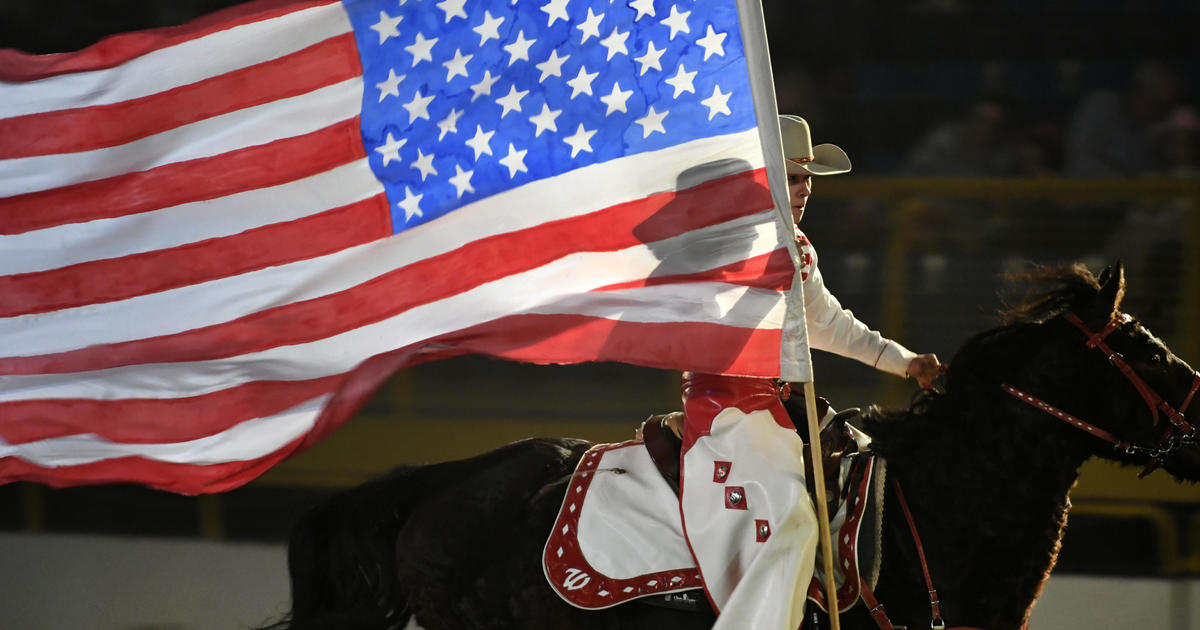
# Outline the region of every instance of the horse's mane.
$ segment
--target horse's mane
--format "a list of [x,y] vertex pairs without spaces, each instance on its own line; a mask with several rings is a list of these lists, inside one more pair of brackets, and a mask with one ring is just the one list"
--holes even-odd
[[1024,287],[1020,300],[1013,304],[1008,304],[999,311],[998,316],[1002,324],[1031,323],[1040,323],[1057,316],[1077,305],[1082,301],[1093,297],[1099,292],[1102,282],[1080,263],[1072,263],[1052,266],[1037,266],[1028,271],[1005,274],[1005,286],[1012,288]]
[[914,454],[932,446],[929,442],[933,434],[945,435],[950,448],[950,440],[959,440],[962,436],[921,426],[930,423],[948,422],[972,424],[989,422],[988,418],[963,419],[952,417],[956,410],[979,408],[978,404],[967,404],[971,400],[979,401],[995,394],[997,382],[1028,361],[1031,351],[1040,344],[1041,324],[1070,310],[1076,310],[1096,296],[1106,275],[1097,278],[1081,263],[1038,266],[1022,272],[1005,274],[1001,296],[1003,305],[996,315],[1000,325],[969,338],[953,357],[946,372],[938,380],[934,390],[922,390],[915,394],[908,409],[886,410],[874,405],[862,412],[865,428],[873,436],[875,449],[886,457]]

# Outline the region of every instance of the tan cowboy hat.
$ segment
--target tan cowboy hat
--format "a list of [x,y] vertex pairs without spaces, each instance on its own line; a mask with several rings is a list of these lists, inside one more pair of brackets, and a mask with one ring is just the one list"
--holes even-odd
[[779,115],[779,121],[781,130],[787,174],[831,175],[849,172],[852,166],[850,160],[844,150],[833,144],[812,145],[809,126],[803,118],[793,115]]

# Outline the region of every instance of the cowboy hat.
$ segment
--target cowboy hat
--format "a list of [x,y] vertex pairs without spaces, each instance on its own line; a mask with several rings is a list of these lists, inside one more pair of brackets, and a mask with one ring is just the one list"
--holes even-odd
[[812,145],[809,126],[803,118],[793,115],[779,115],[787,174],[830,175],[845,173],[851,171],[851,163],[845,151],[833,144]]

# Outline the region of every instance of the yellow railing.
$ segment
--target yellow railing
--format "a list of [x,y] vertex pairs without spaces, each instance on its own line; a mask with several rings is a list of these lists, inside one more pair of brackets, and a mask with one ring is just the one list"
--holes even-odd
[[[1173,349],[1177,355],[1193,363],[1200,362],[1200,178],[1147,177],[1109,180],[1046,178],[989,178],[971,179],[938,177],[906,178],[855,177],[851,176],[823,179],[817,192],[822,199],[882,201],[898,220],[892,222],[899,227],[891,233],[884,252],[885,260],[881,280],[885,316],[878,326],[893,336],[900,336],[909,329],[909,280],[904,262],[911,256],[917,228],[915,200],[1035,201],[1042,200],[1066,204],[1119,201],[1141,202],[1174,200],[1186,207],[1178,299],[1179,305]],[[884,392],[884,398],[895,399],[896,391]]]

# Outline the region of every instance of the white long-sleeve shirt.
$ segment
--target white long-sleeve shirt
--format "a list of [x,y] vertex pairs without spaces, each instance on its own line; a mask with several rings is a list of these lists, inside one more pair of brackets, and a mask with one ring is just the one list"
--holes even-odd
[[857,319],[851,311],[842,307],[837,299],[825,286],[818,268],[816,251],[803,233],[797,229],[796,236],[800,259],[799,273],[803,288],[809,344],[811,348],[826,351],[857,360],[872,367],[903,377],[910,361],[918,355],[900,344],[884,337]]

